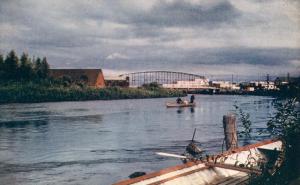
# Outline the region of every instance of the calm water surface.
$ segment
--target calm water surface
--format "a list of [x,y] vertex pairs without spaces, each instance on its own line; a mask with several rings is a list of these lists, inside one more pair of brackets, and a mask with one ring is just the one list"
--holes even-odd
[[[167,109],[164,104],[173,99],[152,99],[130,100],[71,102],[24,104],[14,104],[0,105],[0,184],[6,185],[19,184],[79,184],[106,185],[128,177],[132,173],[136,171],[150,172],[181,163],[179,160],[155,155],[158,151],[181,154],[191,138],[194,128],[197,128],[196,139],[202,147],[209,153],[220,151],[223,139],[222,116],[227,113],[234,110],[233,104],[241,106],[245,111],[250,113],[255,131],[264,128],[266,122],[273,113],[272,98],[253,96],[220,96],[196,95],[197,107],[180,109],[172,108]],[[255,140],[263,140],[264,136],[258,136]]]

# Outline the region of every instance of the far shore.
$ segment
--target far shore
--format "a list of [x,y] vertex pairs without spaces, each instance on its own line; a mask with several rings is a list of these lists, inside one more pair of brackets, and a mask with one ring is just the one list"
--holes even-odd
[[157,98],[174,97],[182,97],[188,94],[179,90],[175,90],[165,89],[158,87],[152,87],[130,88],[113,87],[101,88],[96,88],[85,86],[72,85],[68,86],[38,83],[18,83],[14,82],[14,83],[1,84],[0,89],[0,104],[13,103],[28,103],[51,102],[74,101],[103,100],[133,99]]
[[143,87],[139,88],[132,88],[128,87],[126,88],[116,87],[98,88],[86,87],[80,88],[77,86],[64,87],[62,86],[42,86],[35,84],[17,84],[13,83],[15,84],[5,85],[0,87],[0,104],[21,103],[31,103],[54,102],[61,102],[80,101],[103,100],[111,100],[134,99],[163,98],[174,97],[184,97],[190,94],[215,95],[230,95],[253,96],[258,96],[281,97],[279,92],[227,92],[209,93],[204,91],[196,92],[188,92],[180,90],[159,88],[160,87],[152,88],[147,88]]

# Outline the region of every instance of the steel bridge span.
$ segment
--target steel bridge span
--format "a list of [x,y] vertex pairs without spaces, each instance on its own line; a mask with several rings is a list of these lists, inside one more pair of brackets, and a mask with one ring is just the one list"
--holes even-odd
[[123,74],[119,76],[122,77],[126,77],[129,81],[129,85],[133,87],[138,87],[143,85],[144,84],[148,84],[154,82],[155,82],[159,84],[170,84],[175,83],[178,81],[193,81],[196,79],[204,79],[205,77],[200,75],[185,73],[181,72],[163,71],[146,71],[144,72],[138,72]]

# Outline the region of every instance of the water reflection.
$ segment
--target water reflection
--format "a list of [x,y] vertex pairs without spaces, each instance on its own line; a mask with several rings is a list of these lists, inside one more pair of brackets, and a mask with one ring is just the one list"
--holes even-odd
[[48,121],[46,120],[27,120],[23,121],[8,121],[0,122],[0,128],[2,128],[3,127],[12,129],[13,128],[21,128],[32,127],[32,126],[36,128],[37,129],[39,127],[44,126],[48,124]]
[[90,123],[99,123],[101,122],[103,118],[102,119],[102,115],[98,115],[99,114],[95,115],[91,115],[75,116],[57,116],[52,119],[58,121],[62,121],[66,122],[64,121],[77,122],[84,121]]
[[178,108],[177,111],[178,114],[181,114],[183,112],[183,108]]
[[195,112],[195,108],[193,107],[180,107],[178,108],[177,108],[176,112],[179,114],[183,113],[185,110],[189,110],[191,112],[189,113],[194,113]]

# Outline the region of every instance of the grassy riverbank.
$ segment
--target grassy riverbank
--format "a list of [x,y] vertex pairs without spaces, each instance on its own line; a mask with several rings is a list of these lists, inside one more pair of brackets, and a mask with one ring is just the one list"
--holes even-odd
[[174,97],[187,95],[181,91],[169,90],[158,87],[129,88],[125,88],[113,87],[100,89],[72,84],[73,85],[66,86],[59,84],[55,84],[45,81],[47,82],[8,82],[0,84],[0,103],[22,103],[43,102],[66,101],[73,101],[96,100],[128,99],[147,98]]

